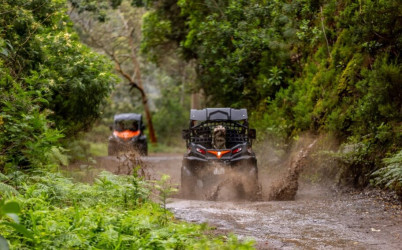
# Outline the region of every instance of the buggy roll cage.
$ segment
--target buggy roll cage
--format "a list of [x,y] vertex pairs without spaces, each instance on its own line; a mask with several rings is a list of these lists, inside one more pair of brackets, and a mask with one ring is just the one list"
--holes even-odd
[[[246,109],[216,108],[208,108],[201,110],[196,110],[192,109],[190,113],[190,120],[189,129],[183,130],[182,132],[182,136],[186,141],[186,146],[188,147],[190,143],[200,144],[206,148],[212,148],[212,131],[216,126],[221,125],[226,128],[226,147],[231,148],[238,144],[248,142],[251,146],[252,140],[256,138],[256,133],[255,129],[250,129],[247,118],[248,118]],[[199,125],[195,123],[200,122]]]
[[137,121],[138,123],[138,129],[140,129],[142,134],[146,127],[142,119],[142,115],[141,114],[133,113],[122,113],[120,114],[116,114],[114,117],[112,125],[109,125],[109,128],[111,131],[115,129],[118,122],[133,121]]

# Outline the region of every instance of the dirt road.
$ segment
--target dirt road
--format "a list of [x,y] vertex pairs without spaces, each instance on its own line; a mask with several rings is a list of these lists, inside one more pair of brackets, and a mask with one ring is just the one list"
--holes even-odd
[[[255,240],[257,249],[401,249],[402,225],[402,216],[401,207],[389,204],[375,197],[359,192],[354,193],[348,192],[339,193],[327,187],[301,183],[300,188],[294,201],[232,202],[187,200],[176,198],[171,199],[168,207],[179,219],[199,223],[206,222],[210,225],[216,227],[218,232],[224,234],[232,232],[243,238],[251,238]],[[181,155],[160,155],[142,158],[150,167],[152,173],[156,176],[163,174],[170,174],[174,183],[180,183],[180,173]],[[260,175],[265,181],[270,179],[263,176],[269,173],[260,168]]]

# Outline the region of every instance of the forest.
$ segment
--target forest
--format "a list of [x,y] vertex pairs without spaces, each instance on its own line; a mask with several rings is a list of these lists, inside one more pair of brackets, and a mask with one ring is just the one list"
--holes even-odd
[[[210,234],[211,227],[177,220],[166,208],[166,196],[177,191],[167,185],[167,175],[152,184],[136,174],[126,176],[101,172],[89,182],[73,179],[64,167],[79,161],[91,166],[97,156],[105,152],[105,144],[113,114],[125,112],[144,113],[151,152],[182,152],[181,130],[187,126],[190,108],[218,107],[248,108],[251,123],[257,130],[257,143],[269,142],[285,152],[304,134],[334,140],[337,149],[327,153],[326,161],[336,162],[331,169],[324,168],[320,174],[336,179],[338,185],[360,188],[371,187],[393,192],[401,199],[402,195],[402,66],[402,6],[398,0],[297,0],[293,1],[261,0],[0,0],[0,249],[253,249],[253,241],[239,240],[235,235],[223,236]],[[157,200],[150,198],[155,187],[160,194]]]

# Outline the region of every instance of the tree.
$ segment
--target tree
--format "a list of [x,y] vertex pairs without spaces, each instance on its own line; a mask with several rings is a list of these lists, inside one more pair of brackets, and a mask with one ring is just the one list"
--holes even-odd
[[139,49],[141,38],[141,17],[144,12],[141,8],[132,8],[129,3],[123,2],[120,6],[115,9],[110,9],[106,10],[106,21],[101,21],[97,20],[96,15],[88,12],[79,14],[73,7],[69,15],[74,21],[82,34],[82,37],[86,43],[95,48],[102,51],[111,58],[115,65],[115,69],[128,84],[134,89],[138,90],[141,96],[143,106],[148,125],[151,142],[156,143],[157,141],[152,120],[152,116],[149,108],[148,97],[143,81],[141,66],[141,60],[139,56]]

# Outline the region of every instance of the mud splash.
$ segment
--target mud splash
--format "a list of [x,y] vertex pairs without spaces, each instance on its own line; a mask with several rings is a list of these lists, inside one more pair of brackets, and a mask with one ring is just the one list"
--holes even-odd
[[268,196],[268,200],[277,200],[281,201],[288,200],[294,200],[296,195],[299,188],[299,177],[302,171],[308,162],[307,159],[313,147],[316,143],[318,139],[316,139],[306,147],[300,150],[298,154],[290,161],[287,173],[283,178],[279,180],[270,188]]
[[226,178],[217,185],[213,187],[210,191],[205,194],[205,200],[212,201],[242,201],[240,200],[257,201],[262,200],[261,186],[248,179],[242,174],[232,171],[234,172],[229,174]]
[[[274,200],[282,201],[287,200],[294,200],[299,188],[299,178],[301,173],[309,164],[311,153],[318,139],[312,140],[310,136],[299,140],[299,142],[292,151],[288,156],[281,157],[290,159],[280,163],[279,159],[275,162],[270,162],[274,169],[286,169],[286,171],[280,175],[276,174],[276,178],[271,176],[269,181],[267,181],[264,171],[260,171],[259,176],[259,182],[256,186],[256,182],[247,178],[244,173],[236,171],[226,171],[221,181],[212,185],[206,183],[190,197],[183,194],[183,187],[176,196],[181,198],[212,201],[261,201],[265,200],[269,201]],[[182,157],[178,155],[174,156],[160,156],[142,157],[134,151],[128,151],[116,157],[102,157],[99,162],[99,167],[117,174],[134,174],[142,177],[148,180],[158,180],[161,174],[154,170],[154,165],[164,164],[166,168],[163,172],[171,175],[175,185],[180,183],[179,170],[179,163]],[[259,166],[259,170],[264,170],[265,166]],[[271,147],[271,151],[275,151]]]
[[216,185],[210,188],[202,198],[211,201],[231,201],[248,200],[252,201],[273,200],[282,201],[295,199],[299,186],[299,177],[303,170],[309,163],[308,159],[311,152],[318,139],[315,139],[306,146],[302,147],[297,153],[292,155],[289,160],[281,164],[288,169],[283,176],[278,177],[268,189],[263,192],[267,193],[263,199],[262,189],[260,184],[255,188],[253,192],[244,193],[242,189],[244,185],[249,186],[254,184],[244,179],[244,176],[234,171],[225,173],[226,178]]

